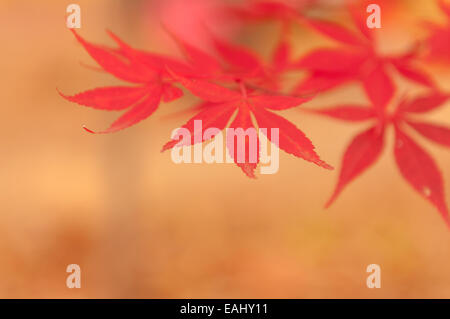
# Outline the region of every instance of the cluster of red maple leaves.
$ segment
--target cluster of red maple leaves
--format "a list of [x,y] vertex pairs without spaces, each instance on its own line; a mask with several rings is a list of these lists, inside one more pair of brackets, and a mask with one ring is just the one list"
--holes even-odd
[[[95,132],[86,128],[88,132],[99,134],[115,132],[132,126],[152,115],[162,102],[167,103],[182,98],[184,94],[181,86],[203,101],[194,108],[199,111],[182,127],[191,131],[191,145],[195,143],[194,138],[209,128],[267,128],[267,138],[271,141],[270,128],[279,128],[278,147],[286,152],[327,169],[333,169],[314,151],[314,145],[303,132],[292,123],[274,112],[296,107],[310,100],[316,95],[349,82],[361,83],[371,105],[340,105],[327,109],[312,110],[318,114],[349,122],[369,121],[371,127],[353,138],[344,154],[337,186],[327,206],[334,201],[346,185],[374,164],[383,149],[386,127],[393,126],[395,133],[394,157],[402,176],[416,191],[436,207],[450,226],[450,220],[445,199],[442,176],[434,160],[410,136],[410,129],[439,144],[450,147],[450,128],[420,121],[420,115],[442,106],[449,98],[448,94],[441,92],[430,76],[417,65],[424,56],[424,46],[428,55],[450,61],[450,5],[443,0],[436,0],[448,18],[448,26],[429,25],[429,37],[420,44],[397,56],[379,55],[373,31],[367,27],[365,12],[352,7],[348,9],[355,27],[351,29],[332,22],[314,19],[301,13],[306,4],[313,5],[314,1],[302,2],[301,7],[276,1],[250,1],[247,5],[229,8],[242,21],[269,19],[281,22],[284,30],[270,60],[265,61],[249,49],[211,35],[211,39],[216,55],[201,50],[173,34],[170,34],[185,56],[184,60],[144,51],[131,47],[111,32],[108,33],[117,44],[114,48],[97,45],[87,41],[73,31],[76,38],[103,70],[133,85],[97,88],[72,96],[61,95],[69,101],[97,109],[111,111],[126,111],[105,131]],[[294,59],[287,35],[292,23],[297,23],[335,41],[337,46],[333,48],[319,48],[300,58]],[[393,72],[428,89],[427,95],[413,98],[405,98],[398,102],[394,98],[396,88]],[[286,73],[295,70],[307,71],[308,76],[300,81],[288,95],[283,93],[281,81]],[[237,151],[234,147],[231,156],[246,175],[253,178],[258,163],[249,162],[249,140],[247,136],[246,143],[246,162],[237,162]],[[181,141],[173,139],[163,146],[163,151],[174,147]],[[202,132],[194,132],[194,120],[202,120]]]

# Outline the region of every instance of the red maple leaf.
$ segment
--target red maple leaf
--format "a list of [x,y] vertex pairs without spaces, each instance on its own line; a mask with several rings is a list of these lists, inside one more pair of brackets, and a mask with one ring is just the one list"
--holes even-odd
[[[244,82],[239,82],[240,91],[232,90],[208,81],[197,79],[190,79],[173,74],[174,78],[193,94],[207,102],[203,110],[189,120],[182,128],[189,130],[191,134],[191,141],[186,145],[181,145],[181,136],[175,135],[173,140],[164,145],[162,152],[177,146],[185,146],[206,141],[204,132],[209,128],[225,129],[235,113],[237,114],[229,126],[231,128],[241,128],[245,130],[252,127],[256,129],[251,116],[252,113],[259,127],[267,129],[267,138],[274,143],[281,149],[288,153],[316,164],[327,169],[333,168],[322,160],[315,152],[312,142],[295,125],[269,110],[285,110],[299,105],[309,100],[309,98],[303,98],[279,95],[266,95],[247,90]],[[227,138],[227,147],[236,164],[240,167],[247,176],[255,178],[254,171],[259,161],[259,153],[256,160],[251,160],[249,152],[249,140],[247,137],[245,141],[246,157],[244,161],[238,161],[238,150],[231,147],[232,141]],[[271,135],[272,128],[279,128],[279,141],[274,140]],[[194,125],[195,120],[202,120],[202,132],[196,132]],[[195,136],[202,136],[198,141]],[[212,139],[215,135],[208,137]]]
[[315,50],[300,59],[294,64],[297,69],[305,69],[309,71],[309,75],[306,79],[301,81],[293,91],[294,94],[323,92],[351,81],[357,81],[362,83],[367,93],[373,97],[378,96],[379,102],[383,103],[390,99],[394,90],[394,84],[391,78],[389,70],[392,66],[402,76],[416,83],[432,88],[436,87],[430,77],[416,65],[416,57],[420,52],[418,44],[403,55],[384,56],[378,53],[373,29],[369,29],[366,25],[365,19],[351,6],[349,10],[357,31],[351,30],[335,23],[300,17],[299,20],[308,25],[314,30],[341,44],[336,48],[328,48]]
[[115,132],[129,127],[149,117],[158,107],[161,101],[168,102],[178,99],[183,95],[183,91],[174,86],[171,78],[166,72],[165,66],[169,66],[180,71],[193,72],[190,67],[174,59],[158,55],[135,50],[128,46],[116,36],[110,33],[113,39],[121,45],[119,49],[110,48],[92,44],[85,40],[74,31],[72,31],[76,38],[83,46],[89,54],[101,67],[105,71],[113,75],[118,79],[135,84],[137,86],[119,86],[98,88],[70,96],[59,93],[67,100],[86,106],[101,110],[116,111],[128,110],[106,130],[98,132],[85,128],[88,132],[100,134]]
[[443,0],[438,0],[438,4],[443,12],[447,17],[447,23],[444,25],[440,25],[432,23],[427,23],[428,26],[432,34],[428,37],[427,42],[429,49],[429,58],[433,60],[439,59],[438,60],[446,62],[450,62],[450,3],[447,3]]
[[[110,133],[130,126],[151,115],[157,108],[161,100],[170,101],[180,97],[183,92],[172,84],[178,82],[203,100],[200,113],[193,117],[184,127],[192,131],[194,121],[198,119],[203,120],[203,130],[213,127],[223,129],[237,112],[235,118],[229,127],[246,129],[254,126],[251,115],[255,116],[259,126],[268,129],[267,137],[282,149],[289,153],[328,169],[332,168],[318,157],[310,140],[290,122],[268,110],[284,110],[299,105],[311,99],[280,95],[258,86],[269,82],[274,86],[278,83],[274,79],[286,69],[289,61],[289,45],[282,40],[276,49],[271,64],[267,65],[256,55],[249,50],[218,39],[214,39],[215,47],[227,63],[228,67],[224,68],[216,59],[172,34],[190,64],[186,64],[175,59],[132,48],[112,33],[110,35],[120,47],[116,48],[105,48],[87,42],[74,32],[79,41],[104,70],[123,80],[140,85],[136,87],[117,87],[99,88],[72,96],[63,96],[70,101],[96,108],[110,111],[132,108],[108,129],[98,133]],[[247,136],[245,143],[246,158],[243,162],[237,158],[238,149],[230,150],[236,163],[250,177],[254,177],[254,172],[259,160],[259,151],[256,162],[249,159],[249,141]],[[239,83],[241,91],[234,91],[208,81],[219,81],[225,83]],[[279,142],[272,140],[271,128],[278,128],[280,132]],[[164,146],[164,150],[172,148],[179,141],[171,141]],[[230,149],[231,141],[226,141]],[[245,83],[253,86],[248,89]],[[191,144],[197,143],[192,139]]]
[[398,168],[406,181],[421,195],[433,204],[439,211],[450,227],[450,220],[445,200],[442,176],[433,158],[410,137],[407,128],[412,128],[426,138],[444,146],[450,147],[450,129],[439,125],[419,121],[413,116],[434,110],[441,106],[449,99],[449,95],[435,91],[424,96],[413,99],[404,99],[398,104],[394,113],[390,115],[386,107],[388,102],[380,106],[375,106],[377,100],[371,99],[372,105],[368,107],[357,105],[346,105],[320,110],[314,112],[337,119],[353,122],[369,120],[373,121],[370,128],[356,136],[352,141],[345,152],[343,158],[338,182],[334,192],[326,206],[330,206],[337,198],[346,186],[376,162],[382,152],[384,144],[384,135],[387,127],[392,124],[395,129],[395,143],[394,154]]

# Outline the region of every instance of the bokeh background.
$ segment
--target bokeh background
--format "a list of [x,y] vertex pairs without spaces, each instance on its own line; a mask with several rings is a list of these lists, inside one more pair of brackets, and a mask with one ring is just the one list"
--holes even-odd
[[[380,162],[349,186],[332,208],[324,211],[323,206],[334,187],[338,171],[330,172],[280,152],[280,171],[274,175],[260,175],[257,180],[249,180],[235,165],[173,164],[169,153],[159,153],[172,130],[185,122],[190,114],[176,114],[194,104],[195,98],[187,98],[161,107],[151,118],[123,132],[104,136],[89,135],[81,129],[83,124],[91,128],[106,128],[118,115],[77,106],[62,99],[56,92],[56,87],[68,94],[119,83],[112,76],[86,68],[80,64],[95,65],[65,26],[65,10],[71,1],[49,1],[1,0],[0,5],[0,71],[1,121],[0,132],[0,298],[368,298],[450,298],[450,233],[436,210],[401,179],[392,156],[392,134]],[[159,52],[172,52],[173,46],[160,29],[159,17],[163,15],[184,27],[182,17],[196,16],[189,11],[192,5],[170,12],[169,1],[77,0],[82,10],[82,36],[96,43],[113,44],[103,31],[108,27],[134,46]],[[395,0],[384,17],[382,51],[399,51],[426,34],[421,21],[445,21],[434,2],[427,0]],[[355,133],[367,125],[350,125],[303,113],[298,110],[291,110],[283,114],[307,133],[324,159],[338,167],[343,151]],[[278,30],[275,23],[261,23],[242,29],[232,25],[220,25],[221,32],[231,32],[235,40],[268,54],[275,43]],[[321,95],[307,106],[313,107],[332,106],[337,102],[367,102],[360,87],[354,85]],[[450,201],[450,152],[421,139],[421,144],[436,158],[445,179],[446,197]],[[295,50],[298,55],[318,45],[333,45],[315,34],[298,26],[294,33]],[[349,23],[339,8],[339,1],[321,1],[317,14]],[[366,266],[373,263],[381,265],[382,289],[366,288]],[[80,264],[82,272],[82,289],[66,288],[67,264]],[[428,65],[442,88],[450,89],[450,66]],[[430,117],[450,125],[450,108],[449,103]],[[399,94],[420,92],[420,88],[401,82]],[[192,41],[201,41],[201,36],[193,32]],[[205,14],[201,6],[196,14]]]

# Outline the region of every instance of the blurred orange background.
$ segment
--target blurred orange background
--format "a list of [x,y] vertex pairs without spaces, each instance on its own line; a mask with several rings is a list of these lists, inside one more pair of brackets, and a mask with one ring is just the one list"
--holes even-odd
[[[84,68],[80,63],[96,65],[65,27],[65,11],[71,1],[42,1],[2,0],[0,4],[1,72],[1,97],[2,111],[0,169],[0,297],[5,298],[450,298],[450,233],[436,210],[413,191],[400,176],[392,155],[392,134],[379,162],[346,189],[334,206],[327,210],[322,208],[333,189],[339,171],[329,172],[280,151],[280,171],[274,175],[262,175],[251,181],[234,165],[214,164],[175,165],[168,153],[160,153],[161,146],[168,140],[173,129],[185,123],[189,116],[170,116],[193,104],[195,99],[190,97],[162,106],[152,117],[125,131],[105,136],[89,135],[81,129],[84,124],[91,128],[106,128],[118,115],[77,106],[62,99],[57,93],[56,87],[68,94],[119,83],[112,76]],[[170,52],[169,45],[157,29],[157,1],[79,0],[82,12],[81,35],[93,43],[113,44],[104,31],[108,27],[133,46],[160,52]],[[350,125],[303,113],[297,109],[282,112],[312,139],[322,157],[338,168],[343,151],[355,133],[361,131],[366,125]],[[445,21],[432,0],[399,1],[395,19],[384,20],[382,50],[400,50],[425,34],[420,20]],[[236,40],[267,54],[276,42],[277,28],[271,23],[252,26],[236,35]],[[355,85],[321,95],[309,103],[308,107],[333,106],[337,101],[367,103],[361,88]],[[420,139],[420,143],[437,160],[444,177],[448,203],[450,199],[450,151]],[[318,45],[330,45],[324,39],[299,26],[295,31],[295,50],[298,55]],[[82,289],[66,288],[66,266],[77,263],[81,266]],[[381,289],[368,289],[366,267],[373,263],[381,265]],[[442,87],[450,90],[450,67],[428,66]],[[450,107],[449,103],[430,117],[450,126]],[[399,93],[421,91],[409,83],[401,83]],[[347,22],[338,9],[335,16]],[[329,1],[334,11],[336,1]],[[323,9],[327,19],[332,14]]]

